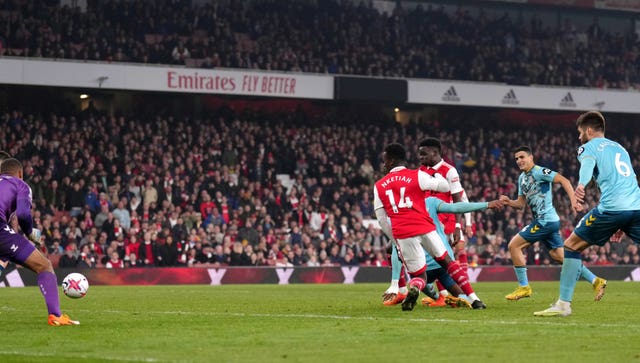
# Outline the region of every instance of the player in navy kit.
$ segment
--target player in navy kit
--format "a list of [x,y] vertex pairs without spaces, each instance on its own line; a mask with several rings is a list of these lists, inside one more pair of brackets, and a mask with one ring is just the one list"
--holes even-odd
[[[517,300],[531,296],[532,290],[529,285],[525,258],[523,250],[538,240],[546,246],[552,259],[562,264],[564,255],[562,238],[559,233],[560,227],[560,219],[553,204],[553,191],[552,184],[557,183],[561,185],[569,197],[573,209],[577,210],[581,208],[576,200],[574,191],[569,180],[555,171],[535,164],[531,149],[527,146],[521,146],[514,150],[514,157],[519,168],[522,172],[518,179],[518,199],[512,200],[507,196],[501,196],[501,200],[505,201],[509,206],[519,209],[529,206],[534,217],[533,221],[512,238],[508,246],[510,252],[519,286],[516,290],[505,296],[507,300]],[[602,297],[601,292],[606,285],[606,280],[595,276],[588,268],[582,267],[581,277],[591,283],[596,294],[596,301]]]
[[[580,141],[582,145],[578,150],[578,158],[580,165],[578,185],[575,189],[575,195],[578,202],[583,204],[585,196],[585,187],[593,178],[601,192],[599,204],[585,215],[579,222],[573,232],[564,242],[564,258],[560,279],[560,298],[546,310],[534,312],[534,316],[567,316],[572,313],[571,304],[576,282],[583,268],[581,252],[588,247],[594,245],[602,246],[619,230],[627,234],[636,244],[640,244],[640,190],[629,154],[625,148],[618,143],[605,137],[605,118],[599,111],[590,111],[581,115],[576,122]],[[600,292],[598,299],[604,294],[604,287]]]
[[76,325],[80,323],[72,320],[65,314],[61,314],[57,282],[56,276],[51,263],[27,238],[13,230],[10,225],[11,216],[15,213],[21,230],[32,242],[39,242],[41,231],[32,227],[31,209],[32,205],[32,195],[30,187],[23,180],[23,169],[21,163],[16,159],[10,158],[3,161],[0,167],[0,259],[10,261],[28,268],[37,274],[38,285],[45,300],[49,316],[48,324],[53,326],[70,325]]

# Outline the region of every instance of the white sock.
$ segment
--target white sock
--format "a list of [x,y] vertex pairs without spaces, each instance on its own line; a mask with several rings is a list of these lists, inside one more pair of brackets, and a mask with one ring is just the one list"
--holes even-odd
[[398,289],[399,284],[399,280],[397,279],[392,279],[391,281],[390,288],[397,289]]
[[475,293],[476,292],[472,293],[469,295],[468,295],[471,300],[472,301],[481,300],[478,297]]
[[[387,290],[384,292],[387,294],[395,293],[397,294],[399,290],[399,286],[397,278],[396,280],[391,280],[391,283]],[[406,290],[406,286],[404,289]]]

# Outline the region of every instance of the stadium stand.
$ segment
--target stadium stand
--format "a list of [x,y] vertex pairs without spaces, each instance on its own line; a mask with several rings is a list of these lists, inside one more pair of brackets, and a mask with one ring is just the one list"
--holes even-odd
[[[591,23],[578,26],[574,20],[581,14],[563,9],[556,23],[546,25],[535,13],[530,18],[510,12],[489,15],[481,6],[462,6],[454,9],[436,4],[420,5],[414,8],[395,7],[392,12],[382,12],[370,3],[330,0],[321,2],[268,0],[245,2],[219,2],[164,1],[89,1],[86,11],[42,2],[6,1],[0,15],[0,55],[98,61],[172,64],[208,68],[244,68],[301,72],[462,80],[600,88],[638,89],[640,85],[640,59],[638,55],[638,34],[630,27],[623,30],[606,28],[595,19]],[[630,18],[618,13],[618,24],[631,23]]]
[[[347,122],[351,115],[314,116],[301,113],[294,114],[246,112],[237,115],[224,108],[207,119],[195,120],[166,117],[114,117],[102,114],[32,115],[15,110],[0,117],[5,135],[0,146],[25,162],[26,179],[33,189],[36,222],[46,237],[46,248],[56,262],[71,241],[78,245],[79,261],[94,259],[97,267],[103,266],[113,250],[130,266],[306,265],[328,265],[345,264],[378,265],[385,240],[371,224],[371,180],[379,175],[380,149],[388,139],[401,139],[412,145],[427,135],[439,137],[446,145],[444,156],[459,168],[464,186],[472,201],[490,200],[502,193],[515,195],[518,170],[511,162],[510,151],[526,137],[537,150],[538,162],[570,176],[578,175],[574,146],[564,142],[575,134],[568,115],[553,128],[522,127],[534,114],[515,115],[505,111],[486,113],[459,111],[449,113],[444,119],[401,124],[371,120],[368,127]],[[469,242],[470,261],[479,264],[509,264],[507,241],[530,218],[529,211],[507,211],[474,215],[475,236]],[[640,255],[634,245],[625,241],[585,252],[587,264],[636,263]],[[567,234],[575,222],[563,193],[558,192],[556,204]],[[533,248],[528,256],[530,264],[550,264],[546,251]],[[619,135],[627,145],[640,144],[640,135]],[[494,124],[478,130],[475,125],[488,116],[495,120]],[[287,175],[291,180],[286,188],[277,175]],[[21,140],[23,134],[32,135],[28,140]],[[130,217],[123,222],[122,210]]]
[[[33,189],[36,223],[46,236],[45,250],[57,264],[72,241],[77,244],[78,267],[103,268],[114,250],[127,266],[310,265],[385,265],[383,247],[386,240],[372,224],[371,183],[380,173],[380,149],[386,142],[400,140],[410,146],[426,136],[439,137],[445,144],[444,156],[458,168],[470,201],[492,200],[500,194],[515,195],[518,171],[511,161],[510,152],[525,139],[533,147],[538,162],[574,178],[577,174],[575,146],[565,141],[576,138],[570,115],[547,117],[544,128],[537,126],[542,114],[493,111],[446,110],[439,116],[402,125],[387,119],[363,119],[368,113],[322,112],[259,112],[250,108],[236,112],[221,106],[199,119],[141,112],[125,115],[93,109],[77,112],[64,105],[50,105],[48,112],[5,108],[0,116],[3,129],[0,147],[24,162],[26,179]],[[603,28],[596,22],[576,26],[566,8],[562,20],[550,26],[534,16],[527,22],[507,12],[496,17],[467,5],[455,9],[434,4],[383,12],[363,2],[313,1],[192,2],[163,0],[159,1],[89,1],[86,11],[59,5],[56,1],[0,1],[0,56],[159,64],[207,68],[244,68],[298,72],[443,79],[603,88],[640,88],[637,33]],[[510,265],[506,243],[530,218],[529,211],[507,211],[474,215],[475,236],[469,242],[469,260],[476,264]],[[640,264],[638,247],[625,240],[585,251],[587,264]],[[562,219],[563,233],[568,235],[576,222],[561,191],[554,202]],[[534,246],[527,256],[529,265],[551,264],[544,250]],[[624,144],[639,146],[640,135],[619,134]]]

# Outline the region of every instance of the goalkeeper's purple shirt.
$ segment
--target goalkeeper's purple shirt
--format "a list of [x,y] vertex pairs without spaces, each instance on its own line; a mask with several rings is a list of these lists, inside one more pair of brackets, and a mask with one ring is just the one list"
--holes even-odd
[[32,201],[32,195],[30,187],[21,179],[10,175],[0,175],[0,259],[5,260],[9,260],[21,264],[23,264],[35,249],[34,245],[29,242],[25,237],[13,230],[9,224],[11,216],[15,213],[17,217],[21,230],[28,236],[32,231],[31,209]]
[[3,228],[8,225],[12,214],[16,214],[22,232],[28,235],[32,232],[32,227],[31,209],[32,203],[32,193],[30,187],[20,178],[5,174],[0,176],[0,227]]

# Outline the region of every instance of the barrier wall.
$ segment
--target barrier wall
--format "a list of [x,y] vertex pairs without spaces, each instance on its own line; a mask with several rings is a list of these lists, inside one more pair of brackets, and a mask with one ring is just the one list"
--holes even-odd
[[[70,272],[82,272],[92,285],[163,285],[186,284],[214,285],[229,284],[288,284],[311,283],[389,283],[390,268],[368,267],[355,267],[309,267],[287,268],[258,267],[254,268],[236,267],[208,268],[138,268],[114,270],[108,269],[75,270],[65,269],[56,270],[59,281]],[[469,277],[472,282],[499,281],[515,281],[513,268],[509,266],[490,266],[486,267],[469,268]],[[640,281],[640,266],[618,266],[604,267],[590,266],[591,270],[597,275],[610,280]],[[14,287],[37,286],[37,276],[30,271],[20,268],[8,272],[0,282],[0,287]],[[560,265],[550,267],[528,267],[529,279],[533,281],[559,281]]]
[[568,111],[577,112],[596,109],[604,112],[640,113],[640,92],[632,90],[542,86],[522,86],[500,83],[421,79],[400,79],[340,76],[291,72],[276,72],[239,69],[200,69],[166,65],[156,66],[120,63],[114,64],[95,62],[57,61],[32,58],[0,57],[0,84],[7,84],[70,87],[84,90],[101,89],[203,94],[257,96],[273,98],[284,98],[330,100],[380,100],[401,104],[405,102],[413,104],[471,106],[516,109],[534,109]]

